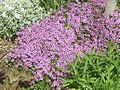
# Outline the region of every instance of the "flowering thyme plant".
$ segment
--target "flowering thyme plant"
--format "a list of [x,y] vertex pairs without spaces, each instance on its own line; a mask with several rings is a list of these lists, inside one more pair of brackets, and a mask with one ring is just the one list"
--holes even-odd
[[17,37],[16,42],[14,47],[9,54],[16,66],[24,66],[25,68],[29,68],[34,67],[34,72],[33,70],[34,77],[34,81],[44,80],[44,76],[48,76],[51,81],[52,81],[51,86],[53,88],[57,88],[57,90],[61,89],[60,88],[60,84],[63,82],[60,79],[61,76],[64,76],[64,70],[59,70],[59,68],[65,68],[66,65],[70,62],[74,60],[76,55],[78,55],[82,57],[84,56],[83,52],[89,52],[95,47],[97,48],[97,52],[98,52],[102,50],[106,50],[107,45],[106,44],[107,41],[112,41],[118,43],[120,43],[120,32],[119,25],[120,23],[119,14],[117,10],[113,13],[111,14],[109,19],[104,19],[105,0],[98,0],[96,1],[94,0],[90,2],[85,2],[79,5],[75,3],[70,3],[69,5],[65,6],[60,9],[53,15],[49,17],[47,17],[42,20],[31,25],[25,27],[21,29],[21,31],[17,33]]

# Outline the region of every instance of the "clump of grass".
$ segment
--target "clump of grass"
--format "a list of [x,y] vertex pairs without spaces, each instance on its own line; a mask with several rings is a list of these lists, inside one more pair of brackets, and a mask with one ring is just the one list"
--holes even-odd
[[75,90],[107,90],[119,90],[120,86],[120,51],[118,49],[116,44],[110,43],[109,44],[107,50],[107,52],[103,54],[103,53],[96,54],[94,48],[93,52],[87,54],[82,58],[78,56],[77,56],[75,61],[70,63],[68,66],[69,66],[69,73],[68,71],[69,77],[63,78],[63,88],[67,88]]

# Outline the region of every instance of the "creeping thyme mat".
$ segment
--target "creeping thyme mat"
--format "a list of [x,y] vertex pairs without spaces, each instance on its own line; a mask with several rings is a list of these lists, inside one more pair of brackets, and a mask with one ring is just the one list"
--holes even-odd
[[107,46],[106,45],[107,41],[111,41],[116,43],[120,43],[120,28],[119,26],[120,22],[119,15],[119,11],[115,9],[114,13],[111,14],[109,19],[104,18],[105,0],[93,0],[90,2],[85,2],[79,5],[75,3],[71,3],[68,5],[63,7],[57,11],[54,15],[47,17],[40,21],[28,26],[24,27],[17,33],[17,37],[14,48],[13,47],[10,53],[9,52],[9,57],[11,58],[12,62],[14,62],[17,67],[22,66],[26,68],[32,68],[33,70],[33,74],[34,74],[32,82],[43,80],[45,76],[47,76],[51,82],[50,84],[51,88],[59,90],[61,89],[62,80],[61,82],[60,78],[62,76],[64,76],[64,70],[59,69],[61,68],[65,68],[67,64],[75,59],[76,55],[78,55],[82,57],[84,56],[84,53],[89,52],[95,47],[97,48],[97,52],[103,50],[105,50]]

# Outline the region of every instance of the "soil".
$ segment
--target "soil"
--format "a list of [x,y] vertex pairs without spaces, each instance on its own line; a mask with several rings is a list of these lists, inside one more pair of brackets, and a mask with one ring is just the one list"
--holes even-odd
[[7,56],[6,56],[9,50],[13,45],[11,42],[8,42],[4,40],[0,39],[0,90],[26,90],[26,88],[27,88],[30,86],[30,82],[32,75],[30,72],[27,72],[29,71],[22,68],[21,69],[17,68],[13,65],[11,63],[7,63],[4,61],[8,61]]

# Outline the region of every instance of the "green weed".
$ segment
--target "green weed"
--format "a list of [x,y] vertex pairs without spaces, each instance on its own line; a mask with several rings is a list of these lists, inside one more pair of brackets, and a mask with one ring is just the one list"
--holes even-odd
[[69,90],[101,90],[119,90],[120,88],[120,50],[118,50],[117,45],[112,43],[109,43],[108,45],[107,52],[103,54],[103,53],[96,54],[94,48],[93,52],[87,54],[82,58],[78,56],[77,56],[75,61],[70,63],[68,66],[69,68],[69,77],[63,78],[62,78],[64,83],[63,85],[63,89],[67,87],[69,88]]

